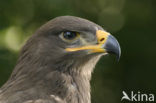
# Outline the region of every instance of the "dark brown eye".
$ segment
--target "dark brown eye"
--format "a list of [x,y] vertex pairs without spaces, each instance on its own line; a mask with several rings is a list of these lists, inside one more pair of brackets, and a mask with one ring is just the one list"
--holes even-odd
[[63,37],[68,40],[71,40],[77,37],[78,35],[78,33],[77,32],[67,31],[63,33]]

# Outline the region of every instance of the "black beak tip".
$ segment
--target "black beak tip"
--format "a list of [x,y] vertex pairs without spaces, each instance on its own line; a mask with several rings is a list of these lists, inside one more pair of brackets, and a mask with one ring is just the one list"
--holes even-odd
[[117,57],[117,61],[121,60],[120,59],[121,53],[121,49],[119,44],[115,37],[114,37],[111,35],[109,35],[104,47],[105,49],[108,53],[115,54]]
[[117,54],[116,53],[117,57],[117,61],[119,62],[121,54],[121,48],[119,48],[119,50]]
[[118,62],[119,62],[121,54],[121,52],[119,50],[118,52],[106,51],[111,54],[115,54]]

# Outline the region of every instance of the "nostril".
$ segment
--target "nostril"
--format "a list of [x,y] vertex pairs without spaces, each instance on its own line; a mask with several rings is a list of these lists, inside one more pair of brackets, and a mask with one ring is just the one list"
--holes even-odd
[[101,42],[106,38],[101,38],[100,40]]

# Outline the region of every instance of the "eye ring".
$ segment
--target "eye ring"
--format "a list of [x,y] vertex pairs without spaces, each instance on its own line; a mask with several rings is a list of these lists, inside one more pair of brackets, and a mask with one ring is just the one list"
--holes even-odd
[[70,31],[66,31],[61,34],[61,38],[66,41],[70,41],[69,42],[74,40],[78,38],[80,35],[78,32]]

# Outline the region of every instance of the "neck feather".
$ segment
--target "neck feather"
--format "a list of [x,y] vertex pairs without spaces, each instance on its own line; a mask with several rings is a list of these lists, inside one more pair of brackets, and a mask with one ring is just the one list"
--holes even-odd
[[[101,56],[99,55],[91,58],[89,57],[84,60],[84,59],[76,61],[73,60],[59,61],[57,65],[53,66],[55,65],[52,62],[49,66],[46,62],[45,65],[43,62],[37,63],[37,59],[35,62],[27,61],[27,63],[25,63],[22,59],[17,65],[11,77],[6,84],[2,87],[2,91],[4,92],[10,89],[10,90],[14,88],[14,90],[9,94],[15,94],[17,91],[25,89],[25,91],[28,91],[32,89],[36,90],[37,91],[28,95],[32,95],[30,99],[34,97],[33,96],[33,95],[37,95],[42,98],[47,98],[52,95],[61,98],[61,100],[65,101],[68,103],[89,103],[91,102],[90,93],[90,84],[91,74],[97,62]],[[27,60],[31,60],[31,56],[30,58],[26,58]],[[9,92],[7,92],[3,94],[7,94]],[[21,95],[20,92],[19,95]]]

